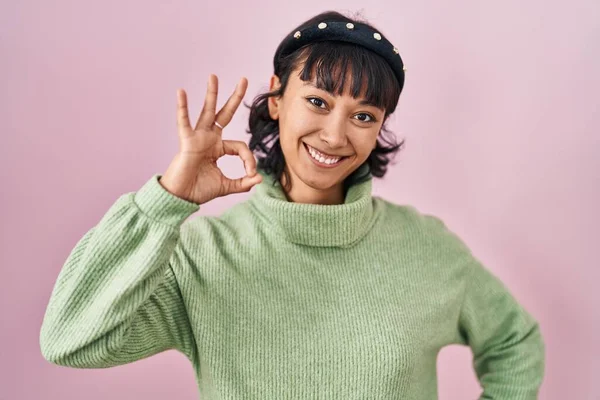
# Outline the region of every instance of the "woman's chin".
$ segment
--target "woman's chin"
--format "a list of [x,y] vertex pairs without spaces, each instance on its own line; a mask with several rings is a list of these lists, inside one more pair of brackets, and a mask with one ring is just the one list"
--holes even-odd
[[318,190],[328,190],[337,186],[342,183],[345,178],[344,169],[323,171],[316,171],[309,168],[301,168],[298,172],[298,177],[307,185]]

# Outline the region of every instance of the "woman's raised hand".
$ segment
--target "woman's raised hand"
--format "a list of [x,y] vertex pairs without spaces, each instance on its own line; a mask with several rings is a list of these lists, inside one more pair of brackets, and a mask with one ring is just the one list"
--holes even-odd
[[[231,120],[245,94],[247,87],[247,78],[242,78],[236,87],[234,92],[220,111],[216,114],[216,109],[218,89],[218,81],[217,76],[210,74],[204,105],[194,129],[190,124],[186,92],[182,89],[178,90],[177,120],[179,143],[179,151],[160,180],[160,184],[168,191],[176,196],[197,204],[203,204],[215,198],[234,193],[247,192],[255,185],[261,182],[262,176],[256,172],[256,159],[244,141],[222,140],[222,130]],[[225,176],[217,165],[217,160],[225,154],[238,156],[243,160],[246,176],[236,179],[231,179]]]

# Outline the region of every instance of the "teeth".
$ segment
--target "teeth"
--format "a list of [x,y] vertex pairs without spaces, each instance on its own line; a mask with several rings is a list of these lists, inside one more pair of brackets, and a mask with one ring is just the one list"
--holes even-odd
[[309,147],[309,152],[313,158],[317,160],[322,163],[328,164],[328,165],[337,163],[341,158],[342,157],[328,158],[324,157],[324,156],[317,152],[311,147],[307,145],[308,149]]

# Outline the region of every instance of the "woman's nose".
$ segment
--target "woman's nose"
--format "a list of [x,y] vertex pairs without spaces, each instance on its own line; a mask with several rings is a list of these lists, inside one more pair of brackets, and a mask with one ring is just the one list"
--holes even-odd
[[328,116],[328,122],[321,131],[320,135],[320,139],[325,142],[333,149],[343,147],[347,145],[346,124],[345,118],[332,115]]

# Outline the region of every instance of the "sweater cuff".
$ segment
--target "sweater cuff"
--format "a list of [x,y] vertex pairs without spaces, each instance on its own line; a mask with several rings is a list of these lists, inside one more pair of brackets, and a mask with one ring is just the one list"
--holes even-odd
[[155,173],[134,195],[134,201],[144,214],[155,220],[178,228],[188,217],[200,209],[200,205],[175,196],[164,188],[159,181],[162,175]]

